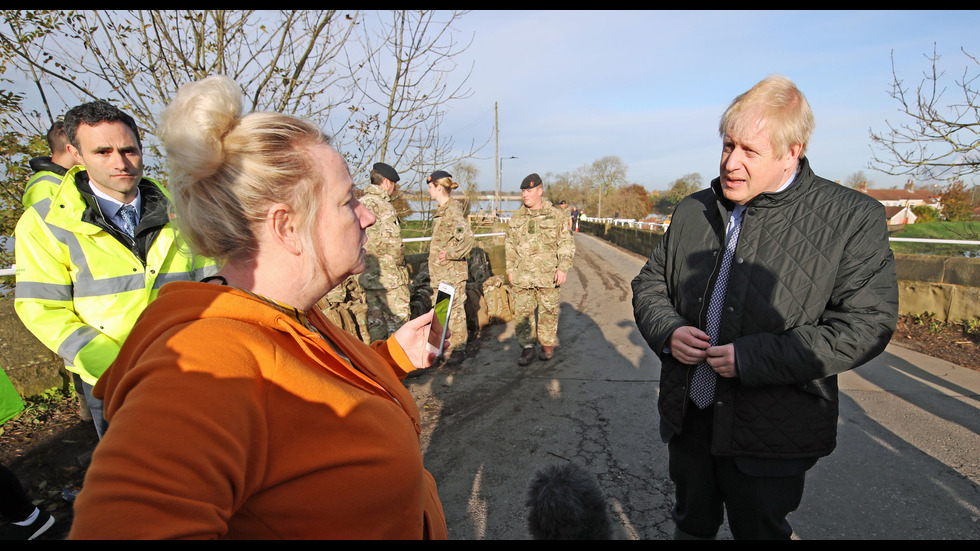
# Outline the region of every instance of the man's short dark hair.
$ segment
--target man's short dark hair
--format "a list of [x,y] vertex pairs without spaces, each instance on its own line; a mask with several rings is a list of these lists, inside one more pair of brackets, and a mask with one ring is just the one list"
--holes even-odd
[[63,121],[57,121],[50,128],[46,135],[46,139],[49,147],[52,153],[59,150],[63,150],[68,141],[67,135]]
[[95,126],[102,123],[111,122],[121,122],[127,125],[133,132],[136,138],[138,146],[142,149],[139,131],[134,119],[123,111],[104,100],[97,100],[92,102],[82,104],[72,108],[65,114],[64,121],[65,130],[70,144],[77,149],[79,148],[77,141],[77,128],[81,125]]

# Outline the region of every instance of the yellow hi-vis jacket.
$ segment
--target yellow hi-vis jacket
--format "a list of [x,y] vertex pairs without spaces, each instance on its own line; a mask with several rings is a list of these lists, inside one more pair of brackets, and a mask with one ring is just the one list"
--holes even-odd
[[65,168],[53,162],[50,157],[39,157],[30,159],[29,163],[35,174],[29,179],[22,196],[22,203],[25,209],[42,199],[53,195],[57,190],[67,172]]
[[142,212],[134,240],[118,229],[102,212],[93,194],[84,167],[77,166],[70,169],[53,197],[42,199],[24,212],[15,229],[16,284],[15,310],[26,327],[44,344],[63,358],[67,369],[80,375],[83,381],[93,385],[116,357],[124,341],[144,308],[157,297],[160,287],[171,281],[198,280],[216,271],[213,260],[193,254],[174,230],[169,213],[170,197],[159,183],[145,177],[139,184]]

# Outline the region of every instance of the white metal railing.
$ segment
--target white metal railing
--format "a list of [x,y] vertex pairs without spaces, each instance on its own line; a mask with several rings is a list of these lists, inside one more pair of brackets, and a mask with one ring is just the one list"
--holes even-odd
[[670,223],[650,222],[644,222],[633,219],[611,218],[606,218],[584,217],[584,216],[579,219],[583,221],[601,223],[610,223],[616,226],[623,226],[633,228],[648,229],[652,229],[655,227],[666,228]]
[[[0,277],[5,276],[15,276],[15,266],[11,266],[10,268],[4,268],[0,269]],[[419,242],[430,241],[432,237],[419,237],[415,238],[404,238],[402,241],[406,243],[411,242]],[[496,232],[498,233],[475,234],[475,238],[480,238],[498,236],[505,236],[506,232]]]
[[[666,228],[670,223],[644,222],[640,222],[633,219],[601,218],[588,218],[582,217],[583,221],[603,223],[609,223],[620,226],[635,227],[642,229],[646,229],[653,226]],[[930,239],[924,238],[903,238],[891,237],[889,241],[916,242],[946,244],[980,245],[980,241],[968,240]]]
[[[419,242],[430,241],[432,237],[418,237],[414,238],[402,238],[403,243],[415,242]],[[479,238],[486,237],[499,236],[503,236],[507,234],[504,232],[500,232],[496,233],[480,234],[475,234],[474,237]]]
[[919,238],[897,238],[891,237],[889,241],[916,242],[937,243],[952,244],[980,245],[980,241],[960,240],[933,239]]
[[[893,238],[889,241],[916,242],[947,244],[980,245],[980,241],[966,240],[929,239],[921,238]],[[0,269],[0,277],[5,276],[15,276],[15,265],[8,268],[4,268]],[[415,238],[404,238],[402,242],[422,242],[431,240],[431,237],[419,237]],[[480,238],[506,235],[505,231],[496,233],[480,234],[476,234],[475,237]],[[637,222],[634,219],[633,224],[642,227],[642,225],[666,225],[664,224]]]

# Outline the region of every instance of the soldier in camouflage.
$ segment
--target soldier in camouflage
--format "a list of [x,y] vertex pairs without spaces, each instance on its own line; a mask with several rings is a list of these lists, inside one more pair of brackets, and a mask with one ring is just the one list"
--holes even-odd
[[367,241],[365,248],[365,268],[358,279],[366,294],[367,316],[371,340],[385,340],[411,318],[410,305],[409,277],[406,265],[399,220],[391,201],[396,190],[399,176],[392,167],[384,163],[375,163],[370,174],[371,183],[367,186],[360,202],[374,214],[377,220],[375,224],[366,229]]
[[457,364],[465,359],[468,336],[465,310],[466,292],[466,284],[468,276],[468,256],[475,242],[474,234],[458,202],[450,197],[450,192],[459,186],[452,179],[451,175],[444,171],[435,171],[428,178],[429,194],[439,205],[433,217],[433,228],[428,261],[430,284],[433,290],[433,303],[440,282],[446,282],[454,286],[456,290],[455,299],[450,313],[449,332],[449,344],[444,353],[447,364]]
[[364,290],[360,287],[357,275],[351,275],[342,283],[330,291],[315,304],[324,313],[329,320],[342,329],[367,344],[372,343],[367,320],[367,308]]
[[[518,364],[524,366],[534,361],[536,342],[541,344],[540,360],[550,360],[558,343],[557,333],[560,288],[570,270],[575,249],[574,240],[569,228],[567,215],[549,201],[543,200],[543,187],[539,174],[533,173],[525,178],[520,186],[524,205],[511,217],[505,241],[507,272],[514,296],[515,332],[522,351]],[[535,308],[538,315],[535,323]]]

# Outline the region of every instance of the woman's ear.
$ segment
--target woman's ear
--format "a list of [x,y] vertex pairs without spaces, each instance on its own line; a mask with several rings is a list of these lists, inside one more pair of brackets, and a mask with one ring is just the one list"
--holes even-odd
[[269,233],[274,242],[291,254],[298,255],[302,254],[302,242],[299,232],[299,221],[296,213],[290,206],[283,203],[275,203],[269,208],[265,222]]

